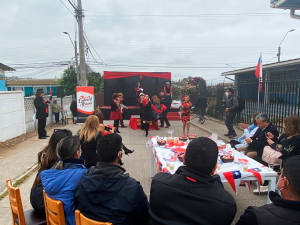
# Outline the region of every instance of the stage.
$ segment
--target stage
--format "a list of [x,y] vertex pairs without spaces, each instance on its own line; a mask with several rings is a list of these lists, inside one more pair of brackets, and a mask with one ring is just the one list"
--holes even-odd
[[[126,120],[130,120],[131,115],[140,115],[140,110],[138,107],[134,106],[127,106],[127,113],[125,114],[123,119]],[[178,112],[179,110],[180,109],[171,107],[169,113],[168,112],[167,118],[171,121],[179,121],[180,119],[179,113]],[[110,120],[111,106],[104,106],[100,108],[104,116],[104,120]]]

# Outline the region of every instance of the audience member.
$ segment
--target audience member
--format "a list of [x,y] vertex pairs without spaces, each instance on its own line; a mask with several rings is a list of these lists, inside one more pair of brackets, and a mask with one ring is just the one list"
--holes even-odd
[[206,109],[208,108],[207,103],[207,98],[199,92],[198,93],[198,97],[197,95],[195,106],[198,112],[197,111],[199,118],[199,123],[200,121],[202,125],[205,121],[205,117]]
[[38,172],[36,177],[32,189],[31,187],[30,200],[31,204],[35,211],[40,214],[45,215],[45,210],[43,194],[43,189],[41,181],[39,176],[42,171],[52,168],[58,160],[59,159],[57,155],[56,148],[59,141],[68,136],[72,136],[72,132],[70,130],[66,129],[58,130],[60,129],[55,129],[54,132],[51,137],[48,144],[43,150],[38,153]]
[[167,115],[170,109],[171,105],[170,96],[167,96],[162,90],[159,95],[160,103],[166,106],[168,108],[164,110],[163,110],[161,119],[161,123],[160,127],[164,127],[164,122],[166,123],[166,127],[164,128],[169,128],[171,126],[167,117]]
[[248,145],[246,153],[247,156],[254,159],[254,158],[258,157],[260,159],[262,156],[263,151],[264,147],[269,145],[268,143],[266,134],[270,132],[273,136],[272,141],[276,141],[279,134],[277,130],[272,124],[269,119],[269,117],[265,114],[259,114],[256,118],[256,123],[259,128],[253,136],[254,137],[245,138],[245,140]]
[[[267,146],[264,148],[263,156],[263,160],[268,163],[273,164],[280,165],[284,166],[286,160],[290,157],[300,155],[300,121],[298,117],[294,116],[288,116],[290,117],[286,117],[283,121],[283,125],[284,131],[283,133],[276,142],[273,141],[274,137],[273,133],[268,132],[267,134],[268,138],[267,141],[270,146],[271,147]],[[273,156],[277,157],[277,159],[272,157]]]
[[216,173],[218,153],[218,148],[215,142],[205,137],[199,137],[190,142],[186,151],[184,163],[187,166],[180,166],[174,175],[166,173],[159,173],[155,175],[152,181],[150,195],[150,202],[149,213],[150,219],[149,224],[153,225],[186,224],[216,224],[229,225],[233,221],[236,211],[236,204],[234,199],[224,188],[220,178]]
[[77,122],[77,99],[75,94],[75,97],[72,101],[70,107],[70,109],[72,113],[72,120],[75,125]]
[[234,90],[231,88],[229,88],[226,92],[226,103],[225,113],[226,119],[225,123],[227,127],[228,131],[228,133],[226,134],[224,134],[224,136],[228,136],[229,138],[233,138],[237,136],[237,135],[233,127],[233,123],[236,115],[236,111],[235,111],[238,107],[238,99],[234,94]]
[[148,214],[147,210],[148,206],[147,198],[140,183],[125,173],[125,169],[117,165],[122,156],[122,138],[116,134],[108,134],[108,135],[101,137],[97,146],[97,152],[101,160],[96,166],[89,169],[79,181],[75,193],[75,203],[77,207],[86,217],[103,222],[110,222],[116,225],[120,224],[124,225],[128,224],[138,224],[143,225],[147,224],[148,218]]
[[90,168],[91,166],[95,166],[97,162],[101,161],[100,160],[96,152],[97,144],[98,140],[103,136],[100,132],[99,120],[97,116],[93,115],[89,115],[91,116],[88,116],[82,128],[79,132],[79,136],[82,152],[81,158],[85,160],[85,164],[86,168]]
[[240,137],[235,140],[231,140],[230,142],[231,146],[235,148],[239,151],[244,151],[247,149],[248,145],[245,140],[246,138],[253,137],[256,132],[258,128],[255,117],[261,113],[253,113],[251,119],[251,125],[248,127],[246,124],[242,123],[240,125],[241,128],[244,129],[244,134]]
[[57,125],[59,122],[59,115],[61,110],[60,105],[61,104],[58,104],[57,100],[54,100],[54,101],[52,105],[52,111],[55,117],[55,121]]
[[63,139],[58,143],[57,148],[57,154],[60,158],[59,162],[55,165],[53,169],[45,170],[41,172],[40,176],[44,190],[49,197],[54,199],[59,200],[63,203],[65,219],[67,225],[75,225],[75,215],[74,194],[78,181],[86,170],[84,166],[84,160],[80,158],[81,154],[80,143],[78,137],[71,136],[73,137],[67,137]]
[[277,225],[300,225],[300,156],[296,157],[292,157],[288,159],[284,168],[283,168],[277,184],[276,192],[271,191],[269,194],[272,203],[259,207],[251,206],[247,208],[236,225],[270,225],[268,224]]

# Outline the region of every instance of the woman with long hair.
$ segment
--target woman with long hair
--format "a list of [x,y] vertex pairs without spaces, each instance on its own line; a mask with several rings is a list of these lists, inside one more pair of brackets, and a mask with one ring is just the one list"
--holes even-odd
[[189,96],[185,96],[187,97],[184,97],[184,101],[181,106],[182,110],[181,117],[182,115],[183,129],[183,136],[186,137],[185,128],[187,128],[187,136],[189,135],[190,121],[191,113],[190,111],[192,107],[192,103],[190,101]]
[[145,137],[148,137],[149,125],[150,123],[153,119],[152,109],[151,102],[149,98],[149,95],[147,94],[145,94],[144,99],[142,102],[144,109],[143,116],[142,120],[144,124],[144,127],[146,131]]
[[[105,126],[103,121],[104,117],[104,116],[101,110],[100,109],[96,109],[93,114],[93,115],[97,116],[99,120],[99,124],[100,132],[102,135],[103,136],[108,135],[106,134],[114,133],[114,130],[111,131],[112,128]],[[132,150],[128,149],[122,142],[123,148],[123,149],[126,155],[127,155],[134,152],[134,150]]]
[[43,195],[43,189],[39,175],[42,171],[52,168],[57,162],[59,159],[57,155],[56,148],[59,141],[66,137],[71,136],[72,136],[72,132],[70,130],[66,129],[55,129],[49,141],[47,146],[41,151],[38,154],[38,172],[33,185],[31,189],[30,197],[30,201],[32,206],[36,212],[40,214],[45,215],[45,209]]
[[120,105],[120,103],[119,98],[117,93],[114,93],[112,96],[113,101],[111,105],[111,112],[110,119],[113,120],[114,120],[114,127],[116,127],[116,133],[120,133],[119,130],[119,120],[123,119],[122,118],[122,115],[119,107]]
[[102,135],[100,131],[100,126],[98,117],[94,115],[89,115],[91,116],[88,116],[81,130],[78,132],[79,138],[81,145],[82,153],[81,158],[85,160],[85,164],[86,168],[90,168],[91,166],[95,166],[99,161],[100,163],[100,159],[97,153],[96,154],[97,144],[98,140],[102,137]]
[[[284,131],[282,135],[278,138],[277,142],[271,141],[274,137],[274,135],[269,132],[266,134],[268,139],[267,138],[268,143],[273,150],[281,153],[281,156],[278,158],[282,160],[282,165],[284,165],[285,161],[290,157],[300,155],[300,121],[298,117],[294,116],[288,116],[290,117],[286,117],[283,121],[283,125]],[[264,149],[264,153],[268,150]],[[264,159],[264,154],[263,155],[263,161]]]
[[78,181],[86,170],[83,159],[80,159],[81,154],[80,143],[78,137],[71,136],[63,139],[58,143],[57,148],[57,154],[59,159],[58,163],[51,169],[47,170],[41,172],[40,176],[42,183],[44,189],[48,197],[52,198],[56,200],[60,200],[63,204],[66,225],[75,225],[75,212],[74,195],[75,191]]
[[156,127],[156,130],[159,130],[160,129],[158,125],[158,120],[162,118],[161,107],[160,100],[157,96],[153,96],[151,100],[152,101],[152,105],[155,107],[153,111],[153,119],[155,123]]

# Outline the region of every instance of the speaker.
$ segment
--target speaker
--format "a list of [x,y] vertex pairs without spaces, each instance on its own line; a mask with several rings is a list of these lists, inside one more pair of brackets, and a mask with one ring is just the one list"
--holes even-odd
[[57,86],[57,96],[58,98],[62,98],[65,97],[64,87],[62,86]]
[[199,84],[198,88],[198,92],[202,93],[200,92],[206,92],[206,81],[200,81]]

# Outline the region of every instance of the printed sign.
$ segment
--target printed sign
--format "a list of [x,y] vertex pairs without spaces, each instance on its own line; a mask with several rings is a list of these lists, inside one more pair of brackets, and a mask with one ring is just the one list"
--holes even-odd
[[77,121],[79,123],[84,123],[86,119],[89,115],[93,114],[94,110],[94,87],[92,86],[85,87],[81,86],[77,86],[76,88],[77,96],[77,112],[78,110]]

